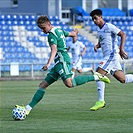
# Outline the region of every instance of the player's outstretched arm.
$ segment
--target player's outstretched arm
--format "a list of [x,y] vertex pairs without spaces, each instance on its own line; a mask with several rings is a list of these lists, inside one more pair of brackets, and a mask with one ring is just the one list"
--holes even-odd
[[122,31],[121,30],[118,34],[118,36],[122,37],[121,38],[120,47],[120,55],[122,59],[127,59],[128,57],[129,56],[125,53],[124,49],[124,45],[126,40],[126,34]]

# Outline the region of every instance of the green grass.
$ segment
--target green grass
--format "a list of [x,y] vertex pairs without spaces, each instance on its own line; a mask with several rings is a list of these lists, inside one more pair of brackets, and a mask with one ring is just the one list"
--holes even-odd
[[73,89],[68,89],[63,85],[62,81],[58,81],[49,87],[47,90],[43,100],[34,108],[27,118],[23,121],[14,121],[11,115],[12,110],[15,104],[23,104],[25,105],[29,103],[40,82],[41,81],[0,81],[0,96],[1,100],[0,109],[0,133],[75,133],[132,133],[133,131],[133,83],[125,84],[121,84],[114,79],[110,85],[106,84],[105,96],[106,100],[106,107],[97,111],[90,111],[89,108],[94,105],[97,99],[96,82],[91,82]]

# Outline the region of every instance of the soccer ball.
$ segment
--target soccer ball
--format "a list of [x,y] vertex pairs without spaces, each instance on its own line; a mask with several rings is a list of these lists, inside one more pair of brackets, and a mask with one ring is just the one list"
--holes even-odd
[[26,110],[24,108],[16,107],[12,110],[12,116],[14,120],[24,120],[26,117]]

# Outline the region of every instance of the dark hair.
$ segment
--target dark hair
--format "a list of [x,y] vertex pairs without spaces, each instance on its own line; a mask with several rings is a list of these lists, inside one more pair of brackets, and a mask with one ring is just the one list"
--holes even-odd
[[36,22],[39,28],[40,27],[41,27],[42,24],[46,22],[50,22],[49,18],[46,16],[39,16]]
[[95,15],[101,16],[102,14],[102,10],[98,9],[94,9],[96,10],[93,10],[90,14],[91,17]]

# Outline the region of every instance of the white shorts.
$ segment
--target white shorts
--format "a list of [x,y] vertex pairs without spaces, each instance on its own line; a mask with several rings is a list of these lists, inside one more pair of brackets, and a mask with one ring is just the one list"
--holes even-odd
[[80,58],[74,61],[72,61],[72,68],[79,70],[82,69],[82,57],[78,57]]
[[120,58],[119,54],[115,54],[117,55],[111,55],[108,57],[104,57],[104,59],[100,62],[99,67],[111,74],[114,75],[115,72],[119,70],[122,70],[122,68],[119,60]]

